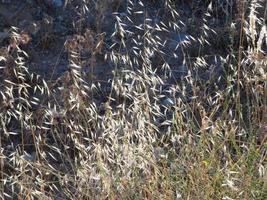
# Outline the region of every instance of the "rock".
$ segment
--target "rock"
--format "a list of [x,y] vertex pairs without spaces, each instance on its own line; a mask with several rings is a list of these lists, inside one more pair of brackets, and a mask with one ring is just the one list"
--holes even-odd
[[36,156],[35,152],[30,153],[24,152],[24,156],[23,154],[22,158],[27,161],[34,162],[36,160]]
[[32,16],[34,20],[39,21],[41,21],[42,20],[44,16],[44,12],[42,8],[39,6],[38,7],[37,6],[35,10],[34,8],[33,15]]
[[190,41],[191,36],[183,33],[175,33],[171,34],[169,41],[169,48],[173,50],[175,50],[181,45],[183,46],[189,43]]
[[162,105],[166,107],[170,107],[175,105],[174,100],[174,99],[167,97],[163,99],[162,104]]
[[52,5],[55,7],[62,7],[63,5],[63,0],[52,0]]
[[183,0],[182,3],[179,3],[179,8],[181,8],[182,14],[183,15],[187,16],[191,16],[193,11],[192,10],[192,0]]
[[4,16],[0,13],[0,19],[1,25],[0,23],[0,28],[4,27],[8,25],[6,21],[6,17]]
[[54,8],[58,8],[62,7],[64,3],[63,0],[44,0],[44,3],[48,6]]
[[9,33],[7,29],[6,31],[2,32],[0,32],[0,43],[5,39],[9,37]]
[[8,4],[12,2],[11,0],[1,0],[2,3],[4,3]]

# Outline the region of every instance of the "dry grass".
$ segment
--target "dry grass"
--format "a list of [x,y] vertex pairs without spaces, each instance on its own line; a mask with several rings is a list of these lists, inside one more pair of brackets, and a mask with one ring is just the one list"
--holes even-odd
[[[255,199],[262,200],[267,198],[266,116],[267,98],[266,47],[267,43],[266,16],[261,12],[264,1],[235,1],[243,11],[234,16],[235,11],[228,0],[223,4],[216,0],[210,5],[208,1],[202,24],[197,31],[199,37],[190,39],[176,46],[183,58],[183,64],[187,70],[181,78],[170,84],[167,80],[172,80],[175,72],[166,59],[166,55],[173,52],[164,52],[165,41],[161,36],[171,31],[179,32],[181,25],[174,1],[164,0],[164,16],[161,21],[154,23],[144,5],[146,1],[128,1],[127,10],[123,15],[115,13],[117,21],[111,40],[115,42],[108,49],[104,47],[104,35],[98,32],[102,30],[99,22],[96,32],[90,31],[70,39],[65,45],[69,55],[70,70],[56,82],[43,80],[38,74],[29,73],[27,66],[27,54],[19,47],[28,42],[28,36],[13,28],[9,46],[0,49],[0,157],[1,199],[228,199]],[[105,102],[98,102],[94,97],[106,89],[96,84],[93,75],[93,69],[98,54],[105,54],[105,58],[115,66],[110,89],[107,93]],[[210,55],[206,49],[213,48],[209,40],[215,32],[209,23],[211,16],[217,16],[224,12],[230,40],[222,55]],[[101,10],[98,20],[103,20],[103,14],[107,8],[101,5],[101,1],[94,1]],[[91,65],[91,73],[84,73],[84,67]],[[83,13],[87,12],[86,1],[83,1]],[[138,25],[137,14],[143,22]],[[84,54],[89,55],[90,59],[84,59]]]

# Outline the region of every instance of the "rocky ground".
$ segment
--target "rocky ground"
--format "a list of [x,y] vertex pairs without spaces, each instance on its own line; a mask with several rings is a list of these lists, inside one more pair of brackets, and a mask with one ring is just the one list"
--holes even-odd
[[[39,1],[29,0],[25,1],[17,0],[10,1],[2,0],[0,4],[0,55],[8,52],[11,45],[13,27],[17,27],[16,31],[25,37],[20,47],[27,55],[25,64],[30,72],[39,75],[51,85],[51,90],[59,91],[64,86],[65,90],[58,92],[56,101],[63,105],[66,91],[70,90],[69,79],[69,70],[74,62],[80,66],[83,79],[98,86],[100,90],[91,96],[99,108],[105,102],[111,91],[111,79],[119,66],[105,57],[112,55],[112,50],[121,54],[127,54],[134,57],[142,47],[142,39],[145,31],[141,28],[145,22],[149,28],[153,26],[155,30],[151,31],[151,38],[157,38],[151,42],[155,51],[148,56],[153,67],[164,82],[163,94],[167,94],[170,87],[174,85],[187,75],[189,70],[202,80],[218,82],[218,78],[224,74],[220,57],[227,54],[227,48],[230,38],[230,30],[224,29],[233,14],[227,14],[222,10],[218,10],[208,13],[208,4],[203,1],[175,1],[173,5],[179,14],[172,23],[176,23],[177,29],[157,30],[158,24],[163,23],[162,27],[170,25],[171,14],[163,1],[146,1],[144,5],[136,2],[132,5],[131,23],[127,17],[126,1],[120,0],[110,0],[96,4],[92,2],[85,5],[81,0],[64,1],[60,0],[51,0]],[[121,42],[119,37],[115,36],[118,16],[123,24],[128,24],[124,27],[126,31],[125,41],[127,48],[121,48]],[[205,60],[205,66],[193,71],[193,65],[202,55]],[[201,32],[206,31],[209,35],[208,44],[201,44]],[[167,106],[173,103],[173,96],[162,100],[162,104]],[[186,98],[189,102],[193,94],[189,86]],[[225,8],[225,5],[216,5],[217,8]],[[209,29],[204,30],[205,24],[209,24]],[[171,75],[166,73],[166,68],[170,69]],[[147,20],[144,22],[144,12]],[[223,88],[224,84],[217,84]],[[136,64],[137,71],[140,66]],[[43,102],[48,100],[43,98]]]
[[[22,47],[28,54],[28,58],[29,70],[41,75],[47,79],[55,80],[69,68],[68,50],[65,43],[77,35],[82,35],[86,30],[90,30],[97,34],[104,34],[104,40],[103,51],[99,53],[93,70],[95,79],[101,82],[106,81],[111,77],[112,66],[104,60],[104,54],[108,52],[109,48],[112,44],[111,34],[113,33],[116,20],[114,12],[119,11],[122,16],[125,11],[125,5],[117,1],[110,1],[110,7],[106,8],[95,8],[93,4],[88,13],[82,16],[81,11],[83,9],[78,7],[79,1],[48,0],[44,1],[37,1],[31,0],[23,1],[16,0],[12,1],[2,1],[0,4],[0,42],[2,47],[6,46],[9,40],[10,28],[13,26],[18,28],[29,36],[29,42]],[[183,66],[183,62],[184,58],[179,47],[176,46],[180,43],[193,42],[192,37],[197,41],[200,27],[204,23],[201,19],[205,10],[205,3],[201,3],[188,1],[178,1],[175,5],[180,13],[180,18],[176,20],[180,28],[178,32],[163,32],[158,34],[164,42],[164,46],[160,50],[164,52],[168,52],[164,59],[169,63],[174,72],[181,73],[185,72],[187,66]],[[209,20],[218,34],[211,38],[212,48],[207,47],[202,54],[213,56],[225,49],[223,40],[228,40],[227,35],[227,30],[223,30],[224,25],[227,21],[226,15],[217,18],[214,16]],[[152,1],[147,3],[147,14],[153,21],[151,25],[155,24],[167,17],[164,13],[164,4],[160,1],[154,3]],[[196,41],[196,45],[190,45],[191,58],[198,55],[198,45]],[[136,14],[135,23],[142,23],[142,18]],[[90,68],[84,71],[92,72]],[[155,62],[155,66],[161,64]],[[100,21],[95,20],[101,17]]]

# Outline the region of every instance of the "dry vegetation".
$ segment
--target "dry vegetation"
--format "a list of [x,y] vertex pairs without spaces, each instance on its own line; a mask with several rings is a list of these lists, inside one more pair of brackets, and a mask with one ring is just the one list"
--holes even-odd
[[[146,6],[148,1],[83,1],[79,3],[81,18],[94,9],[98,11],[95,30],[86,30],[69,38],[65,44],[65,49],[68,53],[69,70],[55,80],[48,80],[37,74],[29,71],[26,52],[23,47],[30,41],[29,35],[12,26],[9,44],[0,48],[0,199],[208,199],[255,199],[262,200],[267,199],[267,72],[266,47],[267,43],[266,20],[266,0],[203,1],[202,11],[204,11],[201,19],[193,18],[186,24],[190,37],[176,45],[174,55],[165,48],[165,35],[181,31],[185,27],[180,19],[181,15],[176,8],[186,2],[195,15],[199,11],[198,1],[162,1],[161,17],[159,21],[152,18]],[[104,59],[113,66],[113,79],[106,83],[99,83],[94,75],[97,59]],[[113,9],[116,20],[110,40],[112,44],[106,44],[105,36],[101,26],[104,22],[104,16],[108,9]],[[182,66],[174,69],[167,60],[170,56]],[[214,25],[223,15],[224,21],[219,21],[220,27]],[[178,69],[180,75],[179,79],[174,76]],[[123,13],[119,11],[121,6],[126,9]],[[222,47],[213,53],[215,47]],[[66,7],[73,1],[67,1]],[[42,43],[48,42],[42,37]]]

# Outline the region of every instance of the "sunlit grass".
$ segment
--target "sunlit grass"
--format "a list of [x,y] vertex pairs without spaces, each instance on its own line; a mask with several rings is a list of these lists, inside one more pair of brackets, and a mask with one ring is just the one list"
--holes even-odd
[[[145,1],[129,1],[124,16],[114,12],[117,20],[111,39],[114,43],[105,48],[105,35],[89,30],[66,41],[70,70],[55,81],[47,81],[37,74],[28,72],[27,54],[21,47],[25,42],[19,29],[13,27],[9,46],[0,49],[0,167],[1,189],[0,198],[5,199],[226,199],[255,199],[262,200],[267,198],[266,109],[267,90],[266,81],[266,42],[267,36],[264,15],[256,12],[263,5],[261,1],[242,2],[236,1],[238,5],[249,11],[240,18],[239,14],[234,18],[230,13],[236,11],[216,0],[208,2],[199,28],[195,31],[199,37],[192,37],[180,43],[176,48],[184,66],[183,73],[180,78],[174,78],[175,69],[167,61],[179,57],[165,49],[166,42],[162,36],[170,32],[179,33],[181,29],[180,16],[173,1],[165,0],[162,21],[152,23],[145,8]],[[240,29],[234,28],[240,35],[233,33],[229,37],[238,41],[238,48],[231,39],[223,55],[210,55],[209,49],[212,45],[209,40],[215,32],[209,21],[211,16],[218,17],[218,11],[225,11],[227,22],[224,26],[230,29],[242,21]],[[96,67],[96,60],[100,54],[114,66],[113,78],[108,89],[95,82],[92,74],[83,72],[85,66]],[[100,5],[108,2],[95,1],[100,10],[97,30],[101,30],[101,20],[108,7]],[[81,8],[84,16],[88,12],[87,7],[93,3],[82,1]],[[141,15],[142,24],[137,24],[136,15]],[[89,60],[84,59],[84,54],[90,55]],[[104,99],[99,98],[103,93],[107,94]]]

